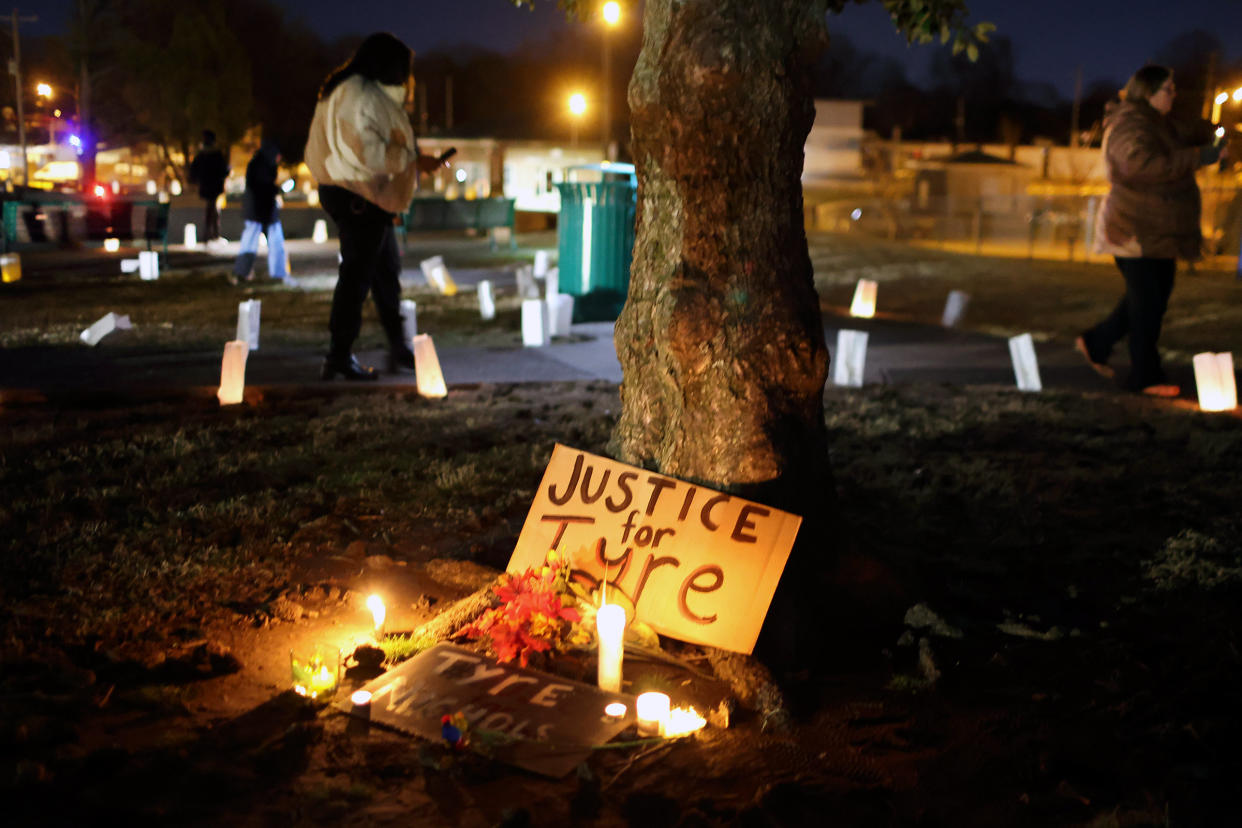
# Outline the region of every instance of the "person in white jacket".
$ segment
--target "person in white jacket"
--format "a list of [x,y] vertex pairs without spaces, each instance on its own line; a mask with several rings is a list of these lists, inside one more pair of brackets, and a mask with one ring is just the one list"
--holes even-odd
[[400,256],[393,229],[395,215],[407,209],[415,191],[419,171],[431,172],[440,165],[438,158],[420,154],[404,106],[413,55],[406,45],[390,33],[375,33],[366,38],[349,61],[329,75],[321,87],[305,152],[305,161],[318,183],[320,202],[337,226],[341,258],[329,323],[331,344],[321,372],[321,379],[378,380],[377,371],[358,362],[351,350],[361,328],[361,308],[370,292],[389,343],[389,371],[415,368],[411,343],[405,342],[400,311]]

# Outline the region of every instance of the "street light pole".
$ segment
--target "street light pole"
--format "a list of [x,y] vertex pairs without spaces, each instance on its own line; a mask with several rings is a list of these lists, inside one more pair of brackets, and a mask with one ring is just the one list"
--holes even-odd
[[27,149],[22,98],[23,94],[21,75],[20,42],[19,35],[19,22],[37,22],[38,18],[32,15],[19,18],[19,11],[15,7],[11,14],[11,26],[13,42],[13,57],[10,67],[10,72],[15,76],[16,105],[22,172],[22,185],[28,185],[28,168]]
[[603,89],[601,105],[601,130],[604,160],[612,161],[610,150],[611,140],[611,39],[608,32],[604,30],[603,35],[602,61],[603,65]]
[[620,5],[614,0],[610,0],[602,6],[602,17],[605,25],[601,33],[603,41],[601,52],[602,62],[601,133],[604,159],[608,161],[615,160],[612,148],[612,124],[611,120],[612,110],[611,95],[612,91],[611,48],[611,35],[608,29],[615,27],[620,17]]

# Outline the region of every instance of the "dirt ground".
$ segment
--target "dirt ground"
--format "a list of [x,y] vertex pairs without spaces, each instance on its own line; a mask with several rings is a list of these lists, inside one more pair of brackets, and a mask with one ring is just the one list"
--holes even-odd
[[[0,732],[0,784],[10,825],[577,825],[1116,826],[1232,824],[1238,775],[1239,589],[1242,578],[1238,469],[1242,464],[1242,418],[1198,413],[1191,405],[1117,396],[923,386],[827,390],[826,407],[842,520],[834,548],[823,550],[824,600],[798,620],[798,641],[825,654],[812,670],[778,677],[792,718],[769,717],[713,673],[705,651],[665,639],[664,648],[690,669],[630,661],[626,675],[711,704],[732,699],[730,722],[676,742],[598,750],[572,774],[553,779],[374,726],[363,732],[333,707],[317,707],[290,692],[289,650],[312,640],[366,636],[364,596],[378,586],[390,594],[390,629],[413,629],[502,569],[554,441],[602,454],[618,402],[615,385],[581,384],[460,388],[438,405],[400,394],[326,394],[311,399],[274,396],[233,412],[193,399],[51,411],[39,405],[5,409]],[[549,669],[583,673],[567,659]],[[393,464],[397,445],[411,474]]]

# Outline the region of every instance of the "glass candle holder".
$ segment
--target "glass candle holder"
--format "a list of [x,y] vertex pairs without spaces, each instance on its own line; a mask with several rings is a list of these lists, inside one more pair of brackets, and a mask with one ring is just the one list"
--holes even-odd
[[341,661],[339,649],[320,646],[312,646],[301,652],[290,650],[291,674],[294,692],[311,699],[325,699],[333,695],[339,685],[341,674]]

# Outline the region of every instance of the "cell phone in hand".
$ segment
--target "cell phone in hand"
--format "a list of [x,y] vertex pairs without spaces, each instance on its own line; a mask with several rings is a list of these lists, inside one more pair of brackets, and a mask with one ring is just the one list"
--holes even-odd
[[457,152],[456,147],[451,147],[438,156],[437,161],[439,164],[443,164]]

